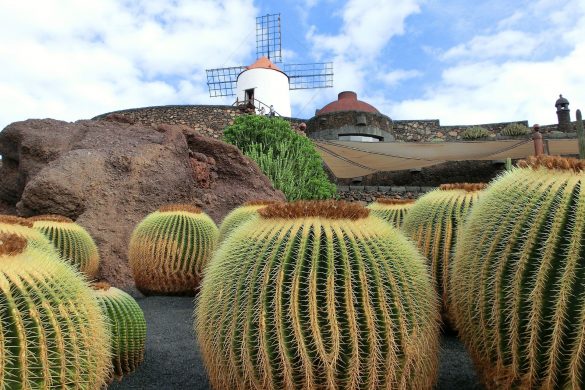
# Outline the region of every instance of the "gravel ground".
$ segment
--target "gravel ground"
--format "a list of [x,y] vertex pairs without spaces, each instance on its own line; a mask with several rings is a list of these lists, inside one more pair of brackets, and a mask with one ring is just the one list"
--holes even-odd
[[[196,346],[193,331],[193,297],[149,297],[137,299],[145,314],[147,325],[146,357],[144,363],[132,374],[126,377],[120,382],[115,382],[109,386],[108,390],[119,390],[138,389],[143,390],[210,389],[203,365],[201,356]],[[436,389],[454,390],[481,389],[469,358],[463,346],[453,334],[445,334],[442,343],[439,380]]]

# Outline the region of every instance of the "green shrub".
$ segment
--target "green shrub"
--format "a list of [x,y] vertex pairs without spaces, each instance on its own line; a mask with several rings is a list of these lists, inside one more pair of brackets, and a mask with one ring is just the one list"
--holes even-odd
[[274,118],[262,116],[248,115],[237,117],[232,125],[224,129],[224,140],[236,146],[246,155],[254,160],[263,172],[272,182],[275,188],[281,190],[289,200],[310,199],[325,199],[334,197],[336,192],[336,186],[329,181],[323,167],[322,160],[309,139],[294,132],[287,121],[280,118]]
[[484,138],[488,137],[490,133],[488,130],[480,126],[476,126],[465,129],[461,134],[461,137],[466,140],[472,140]]
[[529,134],[531,132],[529,128],[526,126],[522,124],[518,123],[513,123],[508,125],[502,130],[500,134],[506,136],[520,136]]

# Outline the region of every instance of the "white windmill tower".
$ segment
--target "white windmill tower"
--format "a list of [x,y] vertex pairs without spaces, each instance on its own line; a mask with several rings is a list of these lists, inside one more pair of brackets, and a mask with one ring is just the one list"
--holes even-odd
[[297,64],[284,64],[280,68],[274,63],[282,63],[280,14],[274,14],[257,17],[256,26],[257,62],[248,66],[210,69],[206,71],[210,97],[231,96],[236,96],[236,105],[247,107],[259,114],[263,113],[291,117],[290,90],[300,89],[327,88],[333,86],[333,62]]

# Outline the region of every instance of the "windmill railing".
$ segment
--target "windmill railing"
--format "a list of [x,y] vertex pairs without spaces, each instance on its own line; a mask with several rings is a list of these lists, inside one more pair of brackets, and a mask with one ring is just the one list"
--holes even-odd
[[236,101],[232,104],[244,111],[249,110],[247,111],[253,112],[260,115],[275,116],[282,116],[276,111],[274,109],[272,105],[269,105],[255,98],[253,99],[246,99],[242,100],[236,99]]

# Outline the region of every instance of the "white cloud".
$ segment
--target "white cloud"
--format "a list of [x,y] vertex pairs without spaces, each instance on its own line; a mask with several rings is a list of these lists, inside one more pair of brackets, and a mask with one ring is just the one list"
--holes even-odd
[[421,76],[422,72],[412,69],[410,70],[399,69],[391,71],[384,73],[380,73],[378,77],[385,85],[391,87],[396,85],[403,81]]
[[492,35],[485,35],[473,37],[470,41],[456,46],[443,53],[442,58],[446,60],[462,58],[487,59],[498,57],[524,57],[532,55],[538,48],[541,43],[541,37],[520,31],[510,30],[505,30]]
[[205,69],[240,64],[254,49],[254,39],[243,41],[246,32],[254,31],[256,9],[251,0],[229,0],[219,1],[197,0],[122,2],[114,0],[102,0],[94,2],[82,2],[71,0],[45,0],[40,2],[31,0],[14,2],[3,1],[0,16],[0,100],[0,130],[10,122],[35,117],[53,117],[58,119],[71,120],[90,117],[107,111],[151,105],[176,104],[210,104],[205,84]]

